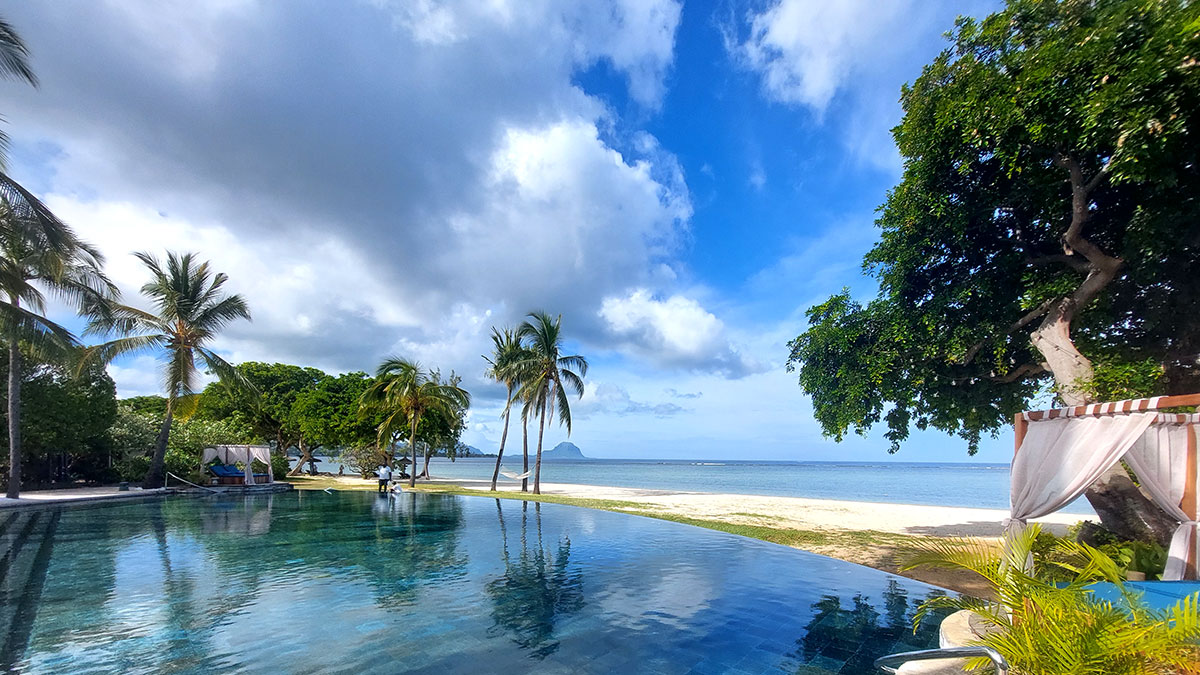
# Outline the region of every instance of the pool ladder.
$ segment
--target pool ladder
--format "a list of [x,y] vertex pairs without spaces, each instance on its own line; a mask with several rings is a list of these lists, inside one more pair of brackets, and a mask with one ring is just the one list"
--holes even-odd
[[908,662],[935,659],[985,657],[989,658],[995,667],[997,675],[1007,675],[1009,666],[1005,658],[992,648],[983,646],[969,646],[913,651],[894,654],[881,657],[874,662],[874,667],[888,673],[897,673],[899,667]]

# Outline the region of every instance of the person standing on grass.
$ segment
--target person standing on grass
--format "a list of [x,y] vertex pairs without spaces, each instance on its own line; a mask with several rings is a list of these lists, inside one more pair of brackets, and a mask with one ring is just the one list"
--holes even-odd
[[384,493],[388,492],[392,475],[392,471],[389,466],[381,464],[377,470],[379,482],[378,483],[378,492]]

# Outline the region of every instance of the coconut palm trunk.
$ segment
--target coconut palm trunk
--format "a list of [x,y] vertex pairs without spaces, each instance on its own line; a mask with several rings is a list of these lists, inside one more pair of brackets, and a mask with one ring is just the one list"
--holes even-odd
[[528,430],[528,420],[526,415],[522,415],[523,433],[523,465],[522,472],[524,475],[521,482],[521,492],[528,492],[528,479],[527,474],[529,473]]
[[417,472],[416,465],[417,456],[416,451],[418,415],[414,412],[410,417],[410,453],[412,457],[412,462],[409,480],[409,487],[414,489]]
[[170,431],[172,426],[175,401],[175,397],[168,398],[165,415],[157,438],[150,468],[143,482],[143,488],[148,489],[164,487],[165,471],[165,454],[168,444]]
[[508,403],[505,411],[503,432],[491,483],[491,491],[496,491],[498,478],[507,438],[511,414],[511,404],[513,392],[513,387],[509,385],[507,399]]
[[8,400],[7,404],[10,457],[10,473],[6,494],[8,498],[15,499],[19,497],[21,481],[21,430],[20,426],[21,360],[21,354],[16,334],[11,334],[9,338]]
[[533,494],[540,494],[540,473],[542,458],[542,450],[546,416],[546,410],[543,406],[539,420],[539,433],[536,451],[536,456],[534,476],[534,483]]

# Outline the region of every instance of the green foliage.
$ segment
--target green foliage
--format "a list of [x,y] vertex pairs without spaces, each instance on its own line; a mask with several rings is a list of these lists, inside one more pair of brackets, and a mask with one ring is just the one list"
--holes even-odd
[[[26,353],[21,368],[22,411],[21,424],[24,473],[26,480],[44,483],[66,480],[102,480],[108,477],[109,445],[107,431],[117,414],[114,382],[101,368],[87,368],[76,376],[66,367],[55,363],[38,361],[34,354]],[[0,465],[7,469],[8,439],[6,434],[0,440]],[[6,350],[0,356],[0,379],[7,380],[8,360]],[[0,414],[6,413],[7,405]]]
[[[1034,572],[1024,571],[1025,560],[1039,547],[1040,528],[1034,524],[1010,540],[1002,552],[979,540],[928,540],[919,544],[904,565],[904,570],[924,566],[972,571],[986,580],[996,600],[992,602],[963,596],[935,598],[924,602],[914,622],[918,625],[930,612],[964,608],[980,615],[997,628],[979,641],[1002,654],[1017,673],[1024,675],[1115,675],[1191,671],[1200,665],[1200,608],[1194,595],[1172,608],[1161,612],[1148,609],[1137,594],[1125,588],[1120,567],[1099,549],[1067,540],[1058,541],[1050,558],[1041,563],[1069,573],[1067,583],[1055,583],[1057,575],[1048,575],[1035,564]],[[1085,586],[1095,582],[1113,583],[1121,593],[1124,608],[1094,598]],[[982,667],[986,659],[972,665]]]
[[138,412],[134,406],[129,404],[126,399],[118,403],[117,413],[109,433],[114,453],[123,456],[148,454],[153,450],[153,446],[158,433],[158,426],[161,422],[161,416],[156,418],[148,414]]
[[[165,470],[195,482],[201,482],[200,461],[204,448],[221,444],[242,444],[252,442],[245,429],[234,420],[215,420],[199,418],[175,421],[164,458]],[[148,469],[162,420],[149,414],[136,412],[134,406],[122,400],[114,423],[109,431],[117,469],[122,480],[131,481],[140,480]]]
[[121,403],[129,408],[132,412],[148,416],[160,420],[166,415],[167,399],[161,396],[153,395],[147,395],[145,396],[139,396],[122,399]]
[[302,435],[301,420],[295,413],[296,402],[307,392],[311,391],[328,376],[318,369],[279,363],[246,362],[237,365],[235,369],[242,380],[251,384],[253,389],[219,382],[208,385],[200,396],[195,416],[206,419],[235,419],[248,428],[255,439],[261,442],[274,442],[279,450],[284,450],[298,444]]
[[1101,364],[1092,394],[1131,392],[1180,393],[1200,389],[1200,274],[1200,158],[1200,66],[1195,68],[1200,4],[1169,0],[1009,0],[1004,10],[980,22],[960,18],[948,47],[902,93],[904,119],[893,132],[906,164],[903,177],[879,210],[880,242],[865,256],[864,269],[879,281],[879,295],[864,306],[844,292],[808,310],[809,328],[790,343],[789,368],[795,368],[825,433],[836,438],[885,422],[894,452],[912,428],[934,428],[961,436],[973,453],[984,433],[994,435],[1035,395],[1049,390],[1053,382],[1030,339],[1039,322],[1096,271],[1093,261],[1062,243],[1072,216],[1071,165],[1087,180],[1088,221],[1079,236],[1122,263],[1115,278],[1069,320],[1071,338],[1083,353]]
[[346,448],[376,446],[378,426],[382,417],[362,408],[360,400],[372,381],[364,372],[351,372],[334,377],[324,376],[316,382],[314,386],[298,393],[290,411],[289,418],[298,432],[304,436],[308,445],[312,447]]
[[1107,355],[1103,355],[1093,360],[1094,376],[1090,381],[1077,383],[1078,387],[1093,399],[1100,401],[1116,401],[1154,396],[1163,389],[1165,371],[1161,363],[1155,359],[1149,358],[1138,360],[1124,360]]
[[[1122,577],[1128,572],[1141,572],[1150,580],[1160,579],[1167,561],[1167,549],[1155,542],[1123,540],[1101,529],[1095,535],[1094,548],[1113,561]],[[1066,537],[1060,538],[1047,531],[1040,531],[1032,545],[1032,553],[1042,578],[1055,581],[1071,581],[1070,572],[1059,565],[1064,562],[1060,555],[1064,542],[1078,541],[1078,530],[1073,528]]]

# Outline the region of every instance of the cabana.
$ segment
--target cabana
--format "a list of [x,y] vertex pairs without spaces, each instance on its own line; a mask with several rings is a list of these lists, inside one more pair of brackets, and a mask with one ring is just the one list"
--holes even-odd
[[1065,507],[1121,460],[1125,461],[1137,476],[1141,486],[1153,502],[1179,523],[1171,539],[1163,581],[1195,579],[1200,552],[1197,526],[1198,433],[1200,429],[1200,414],[1166,414],[1158,410],[1200,405],[1200,394],[1112,402],[1017,414],[1014,419],[1016,452],[1011,468],[1011,512],[1005,528],[1009,533],[1019,530],[1028,519],[1041,517]]
[[271,466],[270,447],[263,445],[219,445],[204,449],[201,462],[202,466],[214,460],[228,466],[241,462],[244,466],[244,484],[252,486],[256,482],[252,467],[253,460],[258,460],[266,465],[268,482],[274,483],[273,471]]

